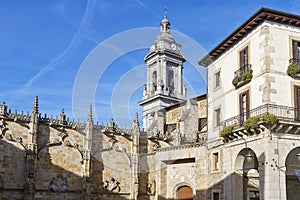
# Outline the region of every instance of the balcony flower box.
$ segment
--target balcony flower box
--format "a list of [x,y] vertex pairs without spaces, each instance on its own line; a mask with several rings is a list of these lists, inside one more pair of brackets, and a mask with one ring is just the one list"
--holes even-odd
[[253,76],[253,70],[251,69],[251,65],[247,64],[249,65],[247,65],[236,71],[235,70],[234,76],[234,80],[233,78],[232,83],[235,87],[236,88],[238,88],[250,82]]
[[295,78],[300,78],[300,71],[298,59],[295,59],[293,58],[289,60],[289,65],[287,69],[287,74],[292,77]]

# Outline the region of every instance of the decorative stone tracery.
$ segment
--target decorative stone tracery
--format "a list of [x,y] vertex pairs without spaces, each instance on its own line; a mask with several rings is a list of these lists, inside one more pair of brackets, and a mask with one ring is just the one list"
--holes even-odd
[[156,193],[156,184],[155,180],[152,180],[151,182],[147,184],[147,194],[151,195],[155,195]]
[[57,191],[67,191],[68,189],[68,181],[67,177],[66,177],[61,174],[57,174],[57,176],[52,178],[50,182],[48,187],[50,191],[56,192]]
[[103,184],[103,189],[109,192],[118,193],[121,191],[120,185],[121,184],[112,177],[110,177],[108,181],[107,179]]

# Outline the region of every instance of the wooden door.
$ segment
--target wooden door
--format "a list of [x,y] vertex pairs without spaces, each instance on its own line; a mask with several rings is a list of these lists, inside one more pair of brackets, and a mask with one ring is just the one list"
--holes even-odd
[[250,112],[249,99],[249,90],[246,91],[239,95],[239,102],[240,118],[240,124],[243,124],[244,121],[248,119],[250,115],[249,110]]
[[193,192],[191,188],[187,186],[184,186],[180,187],[177,191],[177,199],[180,200],[193,200]]

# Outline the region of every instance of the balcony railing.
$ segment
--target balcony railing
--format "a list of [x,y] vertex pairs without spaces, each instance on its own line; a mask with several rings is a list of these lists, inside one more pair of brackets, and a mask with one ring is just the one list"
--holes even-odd
[[295,64],[298,66],[299,66],[299,61],[298,63],[299,60],[295,58],[291,58],[289,61],[289,63],[290,65]]
[[230,118],[222,122],[221,123],[221,129],[227,126],[232,126],[234,130],[235,129],[240,127],[243,126],[243,123],[247,118],[256,116],[257,117],[261,117],[265,114],[272,114],[276,116],[279,120],[289,122],[299,122],[300,124],[300,109],[297,109],[293,107],[282,106],[278,105],[270,104],[265,104],[240,115]]
[[242,67],[238,70],[234,72],[234,78],[232,82],[232,83],[235,87],[239,87],[244,84],[248,82],[252,79],[252,75],[253,71],[252,72],[251,64],[246,64],[246,65]]
[[234,76],[237,76],[241,78],[244,72],[249,71],[247,70],[251,70],[251,64],[246,64],[246,65],[242,67],[238,70],[237,69],[234,73]]

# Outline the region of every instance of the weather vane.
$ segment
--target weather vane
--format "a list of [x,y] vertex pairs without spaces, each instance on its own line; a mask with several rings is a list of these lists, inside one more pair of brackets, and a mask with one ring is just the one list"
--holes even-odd
[[167,14],[167,9],[165,5],[164,10],[164,16],[168,15]]

